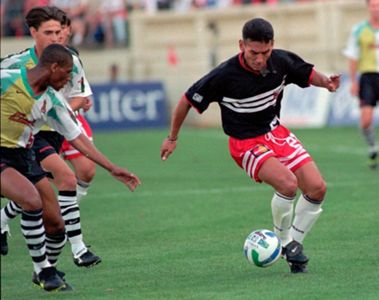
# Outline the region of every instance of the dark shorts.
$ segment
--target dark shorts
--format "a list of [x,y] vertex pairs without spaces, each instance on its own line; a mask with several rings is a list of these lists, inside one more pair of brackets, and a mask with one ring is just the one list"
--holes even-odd
[[34,145],[33,143],[32,149],[34,150],[36,157],[36,161],[40,162],[47,157],[53,154],[59,154],[64,138],[63,136],[58,133],[54,131],[39,131],[35,136]]
[[367,105],[375,107],[377,103],[379,100],[379,73],[363,73],[360,78],[360,82],[359,95],[361,103],[359,104],[362,106],[367,106]]
[[0,170],[1,172],[10,167],[15,169],[23,175],[34,184],[38,182],[43,178],[46,177],[46,174],[37,162],[35,156],[33,149],[17,148],[10,148],[0,147]]

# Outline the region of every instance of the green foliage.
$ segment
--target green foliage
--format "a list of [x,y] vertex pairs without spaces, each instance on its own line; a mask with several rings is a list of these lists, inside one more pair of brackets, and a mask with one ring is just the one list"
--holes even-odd
[[323,213],[305,242],[305,252],[310,257],[309,274],[290,274],[285,261],[281,260],[269,268],[258,268],[247,262],[242,249],[245,238],[254,229],[272,227],[270,204],[273,191],[267,185],[253,183],[229,156],[226,136],[218,129],[184,129],[180,136],[176,152],[165,162],[160,160],[159,151],[161,143],[167,132],[162,130],[95,134],[95,145],[114,161],[139,175],[143,183],[133,194],[99,168],[88,195],[81,203],[81,219],[85,240],[94,252],[102,257],[103,262],[92,269],[79,269],[73,264],[68,244],[60,257],[59,269],[66,272],[67,281],[75,287],[75,292],[49,294],[31,285],[32,265],[19,229],[19,217],[11,225],[12,236],[9,240],[10,253],[1,259],[1,300],[64,299],[121,299],[223,299],[227,300],[242,299],[377,299],[379,275],[378,235],[377,231],[379,204],[379,171],[369,170],[366,165],[366,149],[356,128],[334,129],[293,130],[315,159],[328,184],[328,192]]

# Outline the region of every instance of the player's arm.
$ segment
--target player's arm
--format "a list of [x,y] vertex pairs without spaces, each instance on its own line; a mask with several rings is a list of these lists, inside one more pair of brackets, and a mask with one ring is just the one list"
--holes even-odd
[[191,107],[191,106],[185,98],[185,96],[183,96],[177,105],[172,116],[170,132],[167,138],[163,142],[161,148],[161,156],[162,160],[166,160],[176,148],[176,144],[178,137],[180,129]]
[[358,96],[359,90],[359,86],[358,82],[357,77],[358,61],[354,59],[350,58],[349,61],[349,74],[351,82],[351,87],[350,91],[353,96]]
[[70,106],[73,111],[77,111],[81,109],[85,110],[83,111],[87,111],[91,108],[92,104],[92,100],[90,98],[86,97],[82,97],[76,96],[77,97],[70,98],[69,102]]
[[331,92],[335,92],[339,87],[340,86],[340,82],[341,74],[338,74],[327,76],[325,74],[321,73],[314,69],[313,68],[312,74],[311,74],[309,83],[312,85],[319,87],[322,87],[327,89]]
[[133,192],[137,186],[141,184],[140,178],[134,174],[112,163],[106,156],[101,153],[85,135],[81,133],[79,136],[69,142],[78,150],[84,155],[105,169],[109,171],[111,175],[117,179],[122,182]]
[[56,101],[52,109],[52,112],[48,112],[48,116],[46,121],[49,126],[61,134],[80,152],[94,162],[110,172],[112,176],[122,182],[132,191],[141,183],[140,179],[135,175],[124,169],[114,164],[94,146],[92,142],[83,134],[75,121],[76,119],[72,111],[64,104],[64,100],[60,101],[61,102]]

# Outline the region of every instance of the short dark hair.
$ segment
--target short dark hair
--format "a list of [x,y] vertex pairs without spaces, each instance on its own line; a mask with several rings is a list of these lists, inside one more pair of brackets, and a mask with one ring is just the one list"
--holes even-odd
[[33,8],[32,8],[27,14],[25,18],[27,24],[29,28],[33,27],[38,30],[42,23],[52,20],[55,20],[61,23],[59,24],[66,24],[67,20],[66,21],[67,18],[66,13],[62,10],[54,6],[38,6]]
[[60,66],[66,66],[73,63],[73,58],[71,52],[65,47],[59,44],[51,44],[44,49],[40,57],[39,62],[42,66],[48,66],[54,63],[56,63]]
[[269,22],[262,18],[254,18],[245,23],[242,32],[243,39],[246,40],[248,39],[252,41],[263,42],[267,43],[273,40],[274,38],[274,31],[272,26]]

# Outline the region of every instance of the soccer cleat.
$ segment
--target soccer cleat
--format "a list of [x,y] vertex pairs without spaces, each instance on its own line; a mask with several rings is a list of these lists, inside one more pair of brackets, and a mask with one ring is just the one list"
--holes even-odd
[[96,265],[100,263],[101,262],[101,258],[93,253],[87,249],[87,251],[77,257],[74,257],[74,262],[77,266],[82,267],[91,267]]
[[291,273],[306,273],[307,271],[307,264],[309,260],[307,256],[303,253],[303,246],[299,243],[295,241],[291,241],[287,246],[283,247],[282,252],[283,257],[286,259],[290,267]]
[[33,283],[34,283],[45,290],[49,292],[54,291],[65,291],[67,288],[67,286],[63,279],[59,276],[55,267],[48,267],[43,269],[42,270],[38,275],[34,273],[33,274],[32,279]]
[[379,164],[378,157],[378,152],[376,151],[374,151],[369,154],[369,163],[368,163],[370,168],[373,169],[377,169]]
[[8,248],[7,237],[8,233],[9,232],[5,231],[1,233],[0,244],[0,249],[1,255],[7,255],[8,253]]
[[[56,271],[56,272],[58,276],[64,282],[65,286],[65,287],[60,288],[59,291],[70,291],[74,290],[72,286],[66,282],[65,278],[65,273],[61,271],[57,270]],[[38,277],[36,273],[37,272],[33,272],[32,277],[32,282],[38,286],[41,287],[39,278]]]

